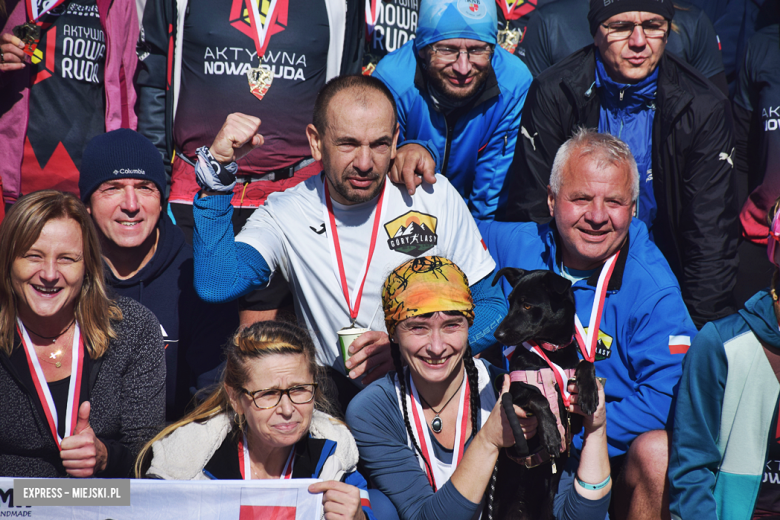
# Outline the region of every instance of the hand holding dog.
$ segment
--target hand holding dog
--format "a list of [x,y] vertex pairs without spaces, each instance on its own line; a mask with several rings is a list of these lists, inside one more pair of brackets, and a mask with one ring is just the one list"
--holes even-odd
[[[497,448],[509,447],[515,445],[515,439],[508,419],[501,404],[501,397],[500,395],[486,423],[480,431],[481,434],[484,431],[488,441]],[[529,439],[535,436],[537,430],[538,422],[535,416],[528,417],[525,411],[521,408],[515,405],[514,410],[520,422],[525,438]],[[501,395],[508,392],[510,387],[510,380],[508,375],[505,375],[502,387]]]

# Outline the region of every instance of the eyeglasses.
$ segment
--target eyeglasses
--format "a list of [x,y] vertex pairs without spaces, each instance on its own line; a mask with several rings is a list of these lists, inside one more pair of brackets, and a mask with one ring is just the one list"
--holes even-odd
[[638,23],[627,21],[619,21],[601,25],[608,30],[607,39],[611,42],[625,40],[631,37],[637,25],[641,27],[645,37],[656,39],[665,37],[668,30],[668,22],[665,20],[649,20]]
[[474,64],[483,64],[487,62],[492,54],[493,50],[492,46],[487,45],[483,47],[477,47],[464,50],[452,47],[431,47],[434,57],[434,61],[444,64],[447,63],[453,63],[457,61],[462,53],[466,54],[469,61]]
[[305,404],[311,402],[314,398],[316,389],[318,385],[315,382],[310,384],[297,385],[286,389],[261,389],[256,391],[250,392],[242,388],[241,391],[252,399],[256,408],[263,410],[276,407],[280,402],[283,395],[287,395],[290,400],[293,404]]
[[780,263],[776,260],[775,255],[777,248],[777,246],[780,242],[780,209],[775,215],[772,222],[769,233],[769,238],[767,246],[767,250],[769,261],[776,266],[780,267]]

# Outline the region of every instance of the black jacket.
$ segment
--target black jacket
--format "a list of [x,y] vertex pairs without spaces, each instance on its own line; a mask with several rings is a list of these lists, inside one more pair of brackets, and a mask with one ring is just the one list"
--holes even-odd
[[[653,187],[658,206],[658,214],[653,227],[655,242],[664,254],[680,283],[683,297],[696,326],[735,313],[732,294],[737,270],[738,213],[732,157],[734,146],[732,114],[727,98],[711,83],[692,68],[670,54],[664,54],[660,60],[656,108],[652,133],[652,157]],[[589,45],[537,76],[530,89],[521,121],[521,137],[517,142],[514,161],[509,171],[510,187],[506,220],[546,222],[550,219],[546,201],[546,190],[555,154],[577,126],[599,128],[599,95],[595,85],[595,46]]]

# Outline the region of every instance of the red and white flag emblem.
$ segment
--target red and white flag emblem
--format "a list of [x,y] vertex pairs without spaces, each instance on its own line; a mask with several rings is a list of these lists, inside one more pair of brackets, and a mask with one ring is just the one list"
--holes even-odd
[[671,354],[685,354],[690,347],[691,343],[690,336],[684,336],[669,336],[669,349]]

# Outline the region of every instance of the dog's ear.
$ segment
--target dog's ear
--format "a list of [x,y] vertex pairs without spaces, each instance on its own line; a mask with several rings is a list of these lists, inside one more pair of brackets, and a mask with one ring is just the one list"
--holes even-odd
[[501,269],[496,273],[491,286],[495,286],[502,276],[504,276],[513,288],[515,287],[520,278],[521,278],[525,275],[525,271],[521,269],[512,267],[506,267]]
[[547,277],[550,289],[556,294],[563,295],[570,290],[572,284],[571,281],[560,276],[549,270],[549,275]]

